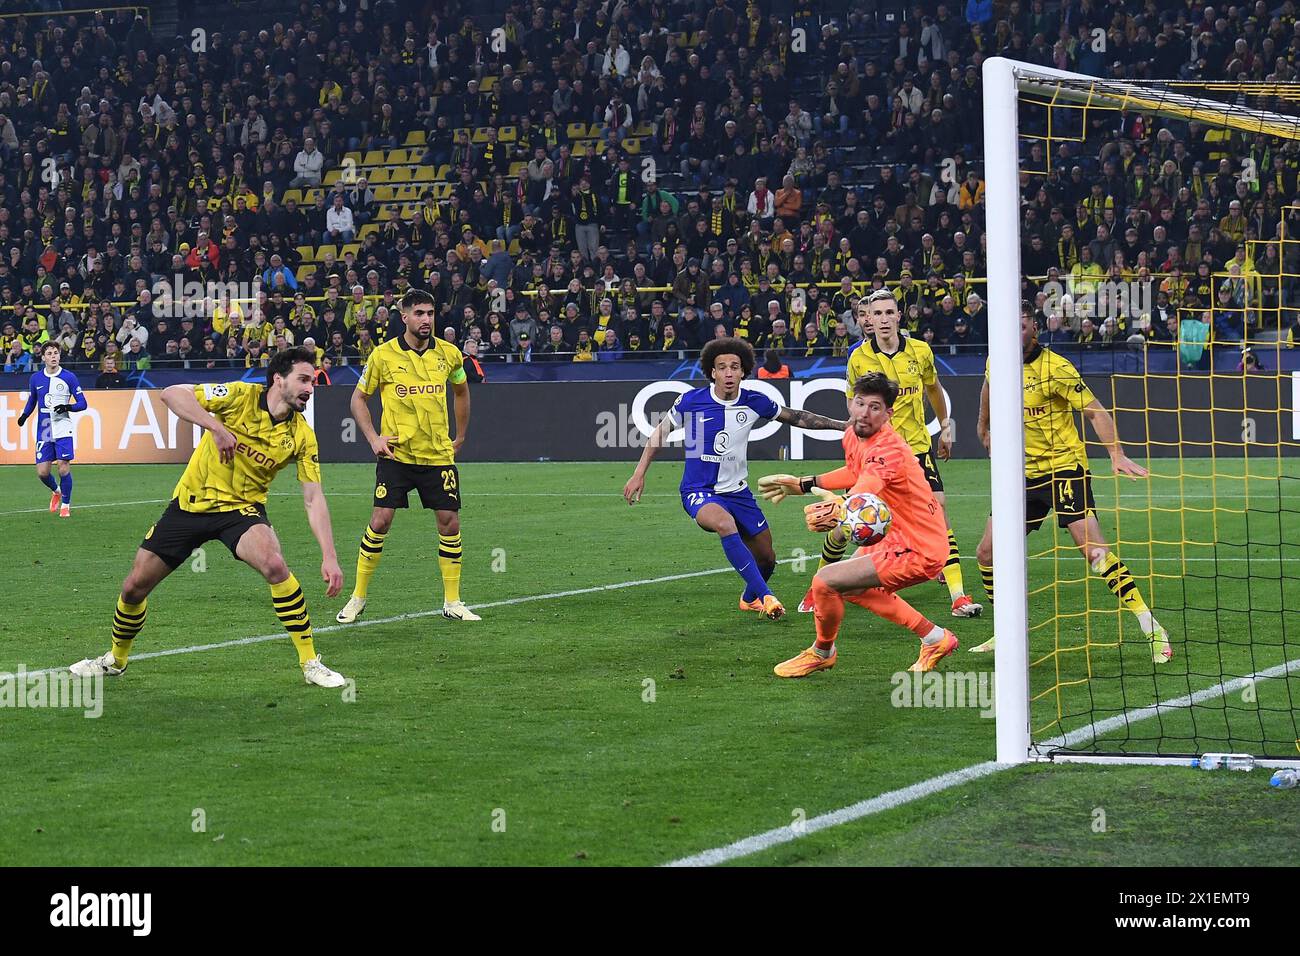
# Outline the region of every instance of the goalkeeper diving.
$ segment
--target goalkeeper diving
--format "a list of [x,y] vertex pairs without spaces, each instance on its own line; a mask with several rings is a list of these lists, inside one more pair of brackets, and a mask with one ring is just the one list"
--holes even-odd
[[882,372],[871,372],[855,380],[844,437],[845,467],[819,476],[772,475],[759,479],[760,494],[777,505],[787,496],[815,492],[822,500],[804,509],[808,530],[822,534],[840,526],[845,498],[828,489],[849,489],[849,495],[864,492],[880,496],[894,515],[889,532],[876,544],[859,549],[852,558],[827,564],[817,570],[811,586],[817,638],[812,646],[773,669],[778,677],[796,678],[834,667],[837,659],[836,639],[844,616],[844,600],[861,605],[886,620],[910,629],[921,641],[919,656],[909,671],[929,671],[959,647],[954,633],[931,622],[895,592],[937,577],[949,556],[948,528],[943,511],[911,446],[890,426],[899,385]]

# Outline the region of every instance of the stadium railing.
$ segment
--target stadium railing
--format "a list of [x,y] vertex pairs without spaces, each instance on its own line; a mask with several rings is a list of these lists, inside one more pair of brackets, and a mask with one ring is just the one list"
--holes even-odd
[[148,26],[152,27],[152,12],[149,6],[121,5],[116,6],[63,9],[52,11],[0,12],[0,19],[14,19],[27,18],[44,20],[49,19],[57,20],[69,16],[75,16],[85,14],[101,14],[110,15],[122,11],[128,11],[135,15],[143,15]]

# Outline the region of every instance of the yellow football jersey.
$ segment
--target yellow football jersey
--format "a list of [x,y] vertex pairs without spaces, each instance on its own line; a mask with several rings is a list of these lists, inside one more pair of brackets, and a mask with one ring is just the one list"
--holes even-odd
[[357,387],[368,396],[379,393],[382,405],[381,434],[398,437],[391,446],[396,461],[415,465],[451,465],[454,459],[448,416],[447,387],[467,381],[460,349],[436,336],[423,352],[412,349],[402,334],[375,348],[366,364]]
[[1023,366],[1023,411],[1025,430],[1025,475],[1031,479],[1078,467],[1087,468],[1087,453],[1074,415],[1096,399],[1072,363],[1060,355],[1036,345]]
[[229,463],[223,463],[210,431],[205,431],[173,493],[182,510],[199,513],[233,511],[264,502],[275,474],[291,461],[297,461],[297,477],[300,482],[320,482],[318,443],[313,431],[301,414],[294,412],[279,421],[272,418],[268,409],[265,386],[249,382],[195,385],[195,393],[200,405],[216,416],[237,439],[234,459]]
[[891,354],[880,351],[873,337],[866,338],[852,349],[848,355],[846,396],[851,400],[853,396],[853,385],[862,375],[875,371],[881,372],[899,386],[892,424],[917,455],[929,451],[932,445],[925,409],[924,389],[938,381],[932,348],[925,342],[901,335],[899,350]]

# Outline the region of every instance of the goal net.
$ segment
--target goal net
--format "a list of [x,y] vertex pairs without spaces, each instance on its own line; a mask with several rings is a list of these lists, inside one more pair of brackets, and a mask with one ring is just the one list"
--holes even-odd
[[[1069,438],[1026,422],[1039,381],[1023,354],[1017,314],[1033,315],[1043,345],[1079,370],[1079,385],[1110,413],[1127,457],[1150,472],[1144,479],[1117,475],[1090,412],[1073,411],[1075,429],[1083,436],[1102,545],[1085,538],[1083,549],[1053,512],[1028,536],[1025,522],[1042,512],[1020,495],[994,495],[993,529],[999,761],[1031,759],[1183,761],[1206,752],[1250,753],[1264,763],[1300,761],[1300,370],[1296,326],[1300,308],[1300,121],[1292,115],[1300,88],[1290,83],[1136,84],[1061,72],[995,58],[984,65],[986,156],[1018,156],[1018,163],[988,161],[986,184],[990,311],[1001,319],[990,333],[990,423],[994,489],[1031,485],[1068,512],[1084,489],[1069,476]],[[1173,657],[1159,659],[1164,632]],[[1042,441],[1052,463],[1044,480]]]

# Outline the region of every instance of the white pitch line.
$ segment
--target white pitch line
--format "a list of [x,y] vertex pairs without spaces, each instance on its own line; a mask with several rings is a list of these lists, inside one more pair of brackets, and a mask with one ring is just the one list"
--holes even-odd
[[[1144,501],[1213,500],[1223,499],[1244,500],[1251,498],[1264,499],[1265,495],[1259,493],[1248,495],[1239,493],[1201,494],[1146,494],[1139,492],[1129,492],[1118,496],[1126,500]],[[479,498],[507,497],[582,498],[618,499],[623,496],[615,489],[608,492],[542,492],[532,491],[476,492],[470,497]],[[166,504],[171,498],[110,502],[99,502],[73,505],[75,510],[155,504]],[[370,497],[372,493],[368,491],[355,492],[326,490],[326,497]],[[48,507],[32,508],[0,511],[0,516],[8,516],[46,512]],[[671,492],[645,492],[641,498],[659,498],[678,499],[680,494]],[[948,492],[947,498],[988,498],[987,494]],[[285,492],[271,491],[270,497],[300,497],[300,492]],[[1243,513],[1225,509],[1230,515]],[[1127,508],[1125,512],[1131,512],[1135,509]],[[1261,514],[1273,512],[1255,512]]]
[[[536,595],[531,595],[472,605],[472,611],[589,594],[735,572],[732,567],[675,574],[646,579],[640,579]],[[134,661],[172,656],[287,639],[287,632],[280,631],[272,634],[258,635],[218,642],[133,654],[129,660]],[[313,635],[317,635],[441,615],[441,609],[405,613],[384,618],[358,621],[347,625],[333,624],[313,629]],[[53,673],[68,670],[65,666],[25,672],[29,675]],[[810,560],[806,557],[778,559],[778,564]]]
[[711,866],[753,854],[828,828],[853,821],[925,798],[942,791],[992,774],[1013,765],[986,762],[931,778],[901,789],[889,792],[807,820],[800,825],[788,824],[719,848],[709,850],[663,864],[668,867],[692,867]]
[[[564,493],[534,492],[518,491],[520,492],[490,492],[474,493],[473,498],[518,497],[602,498],[622,499],[620,492],[601,493],[583,492]],[[101,502],[73,505],[73,511],[92,508],[125,507],[130,506],[168,503],[171,499],[151,499],[117,502]],[[337,497],[372,497],[373,491],[355,492],[326,491],[326,498]],[[47,512],[48,506],[36,508],[0,511],[0,516],[7,516]],[[680,495],[673,493],[645,493],[642,498],[667,498],[678,499]],[[297,498],[301,496],[299,492],[270,492],[271,497],[290,497]]]
[[[939,792],[1020,765],[986,762],[938,776],[808,819],[798,829],[789,824],[719,847],[661,864],[667,867],[712,866],[755,854],[831,827],[851,822],[914,802]],[[1154,717],[1172,710],[1183,709],[1246,687],[1255,681],[1279,677],[1300,669],[1300,657],[1247,676],[1220,683],[1184,696],[1113,716],[1045,742],[1042,746],[1064,747],[1088,742],[1109,731]]]
[[[1161,556],[1149,560],[1165,563],[1258,563],[1280,561],[1284,563],[1300,562],[1300,558],[1264,555],[1260,556],[1191,557]],[[587,493],[502,492],[475,494],[474,497],[582,497],[621,498],[620,494]],[[166,503],[172,499],[144,499],[144,500],[76,505],[75,509],[118,507]],[[0,511],[1,516],[48,512],[48,507],[10,511]],[[362,496],[370,498],[371,492],[334,492],[326,497]],[[1063,560],[1054,555],[1030,555],[1029,561],[1052,561]],[[680,495],[669,493],[646,493],[642,498],[657,497],[677,499]],[[271,496],[298,497],[297,492],[271,492]],[[1200,548],[1213,546],[1212,542],[1194,543],[1190,546]],[[704,574],[721,573],[722,569],[718,571],[700,572]],[[1061,548],[1072,555],[1074,549]],[[541,597],[531,597],[522,600],[537,600]],[[782,563],[798,559],[783,559]],[[1240,545],[1226,545],[1232,547],[1243,547]]]
[[[79,504],[72,506],[77,510],[96,508],[121,507],[139,505],[164,503],[172,499],[148,499],[142,500],[119,502],[107,502],[84,504]],[[38,508],[0,511],[0,516],[6,516],[47,512],[48,506]]]

